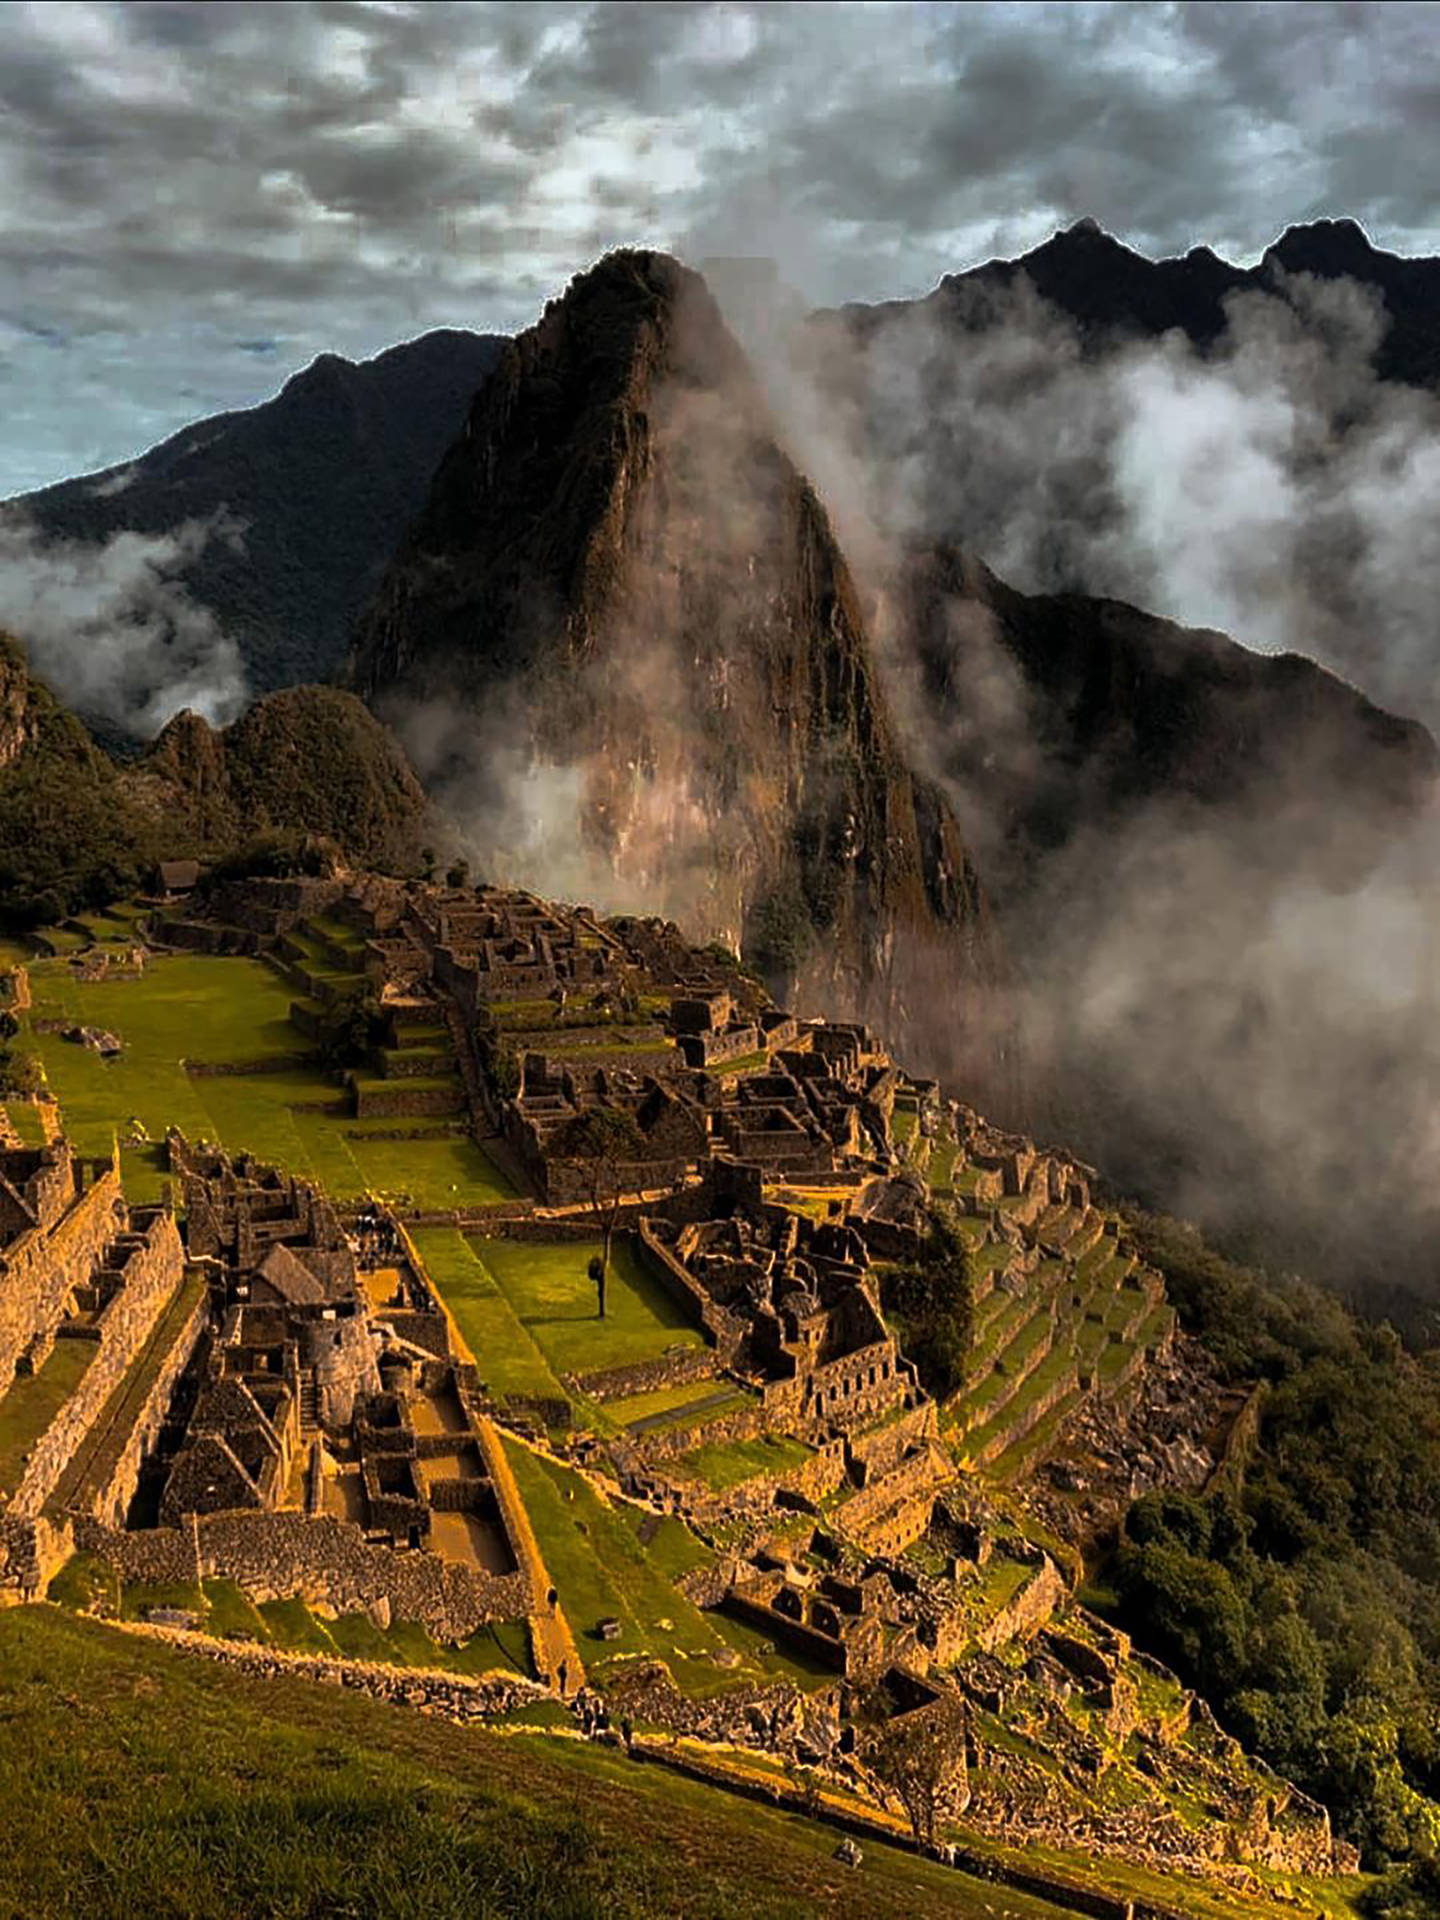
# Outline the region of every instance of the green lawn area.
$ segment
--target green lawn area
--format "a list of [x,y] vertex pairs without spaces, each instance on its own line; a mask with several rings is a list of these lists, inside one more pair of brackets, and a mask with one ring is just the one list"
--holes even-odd
[[472,1236],[472,1245],[520,1320],[555,1371],[582,1374],[655,1357],[673,1346],[703,1346],[703,1338],[659,1284],[640,1268],[628,1239],[617,1237],[612,1252],[605,1320],[597,1318],[595,1289],[587,1274],[589,1260],[601,1252],[601,1242],[538,1243]]
[[468,1913],[476,1920],[654,1920],[659,1914],[722,1920],[739,1910],[760,1920],[863,1911],[879,1920],[947,1914],[959,1920],[1053,1920],[1057,1909],[867,1841],[861,1875],[833,1860],[836,1831],[736,1799],[596,1747],[534,1735],[503,1737],[288,1676],[257,1677],[43,1607],[0,1613],[0,1784],[9,1843],[0,1862],[0,1912],[42,1919],[83,1912],[93,1920],[210,1920],[262,1912],[280,1920]]
[[604,1404],[605,1413],[619,1426],[626,1426],[635,1421],[682,1409],[713,1396],[729,1383],[713,1377],[608,1400]]
[[14,1132],[25,1146],[41,1146],[44,1142],[44,1134],[37,1108],[33,1102],[18,1100],[6,1103],[5,1110]]
[[564,1399],[564,1391],[530,1333],[520,1321],[474,1244],[454,1228],[421,1228],[411,1235],[424,1267],[455,1318],[489,1390],[500,1399],[510,1395]]
[[801,1442],[782,1436],[767,1436],[758,1439],[707,1444],[679,1457],[673,1464],[676,1470],[698,1478],[717,1490],[728,1489],[760,1474],[779,1474],[800,1466],[812,1451]]
[[[245,1150],[317,1181],[337,1200],[375,1194],[424,1207],[478,1206],[514,1197],[510,1184],[479,1147],[466,1137],[440,1132],[415,1141],[380,1138],[400,1122],[359,1123],[345,1112],[346,1092],[316,1068],[284,1066],[256,1075],[196,1075],[185,1072],[184,1058],[209,1064],[256,1060],[303,1051],[306,1043],[287,1018],[293,989],[258,960],[174,955],[156,959],[141,978],[87,984],[74,981],[62,963],[41,963],[31,973],[36,1015],[114,1029],[126,1041],[125,1053],[110,1063],[54,1033],[34,1036],[69,1132],[80,1152],[108,1153],[112,1135],[138,1116],[154,1142],[174,1123],[192,1138],[215,1138],[232,1151]],[[141,1184],[136,1199],[157,1198],[163,1172],[152,1156],[133,1161]]]
[[82,1379],[98,1350],[95,1342],[79,1339],[58,1339],[37,1375],[16,1376],[0,1404],[0,1492],[13,1493],[24,1475],[26,1455],[39,1440]]
[[[701,1612],[670,1584],[679,1574],[704,1561],[708,1552],[674,1517],[667,1517],[647,1547],[638,1538],[644,1514],[628,1504],[604,1502],[584,1477],[507,1437],[503,1440],[544,1558],[587,1666],[601,1672],[610,1659],[647,1653],[665,1660],[682,1689],[704,1694],[765,1676],[812,1684],[817,1676],[779,1653],[761,1659],[757,1637],[738,1630],[722,1615]],[[594,1635],[598,1621],[609,1616],[621,1622],[619,1638],[606,1643]],[[746,1665],[728,1669],[717,1665],[712,1656],[727,1646],[740,1652]]]

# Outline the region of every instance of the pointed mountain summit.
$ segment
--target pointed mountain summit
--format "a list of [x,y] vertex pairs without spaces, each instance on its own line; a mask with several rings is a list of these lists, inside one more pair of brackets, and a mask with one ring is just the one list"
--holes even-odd
[[999,973],[978,884],[954,820],[938,792],[904,763],[873,667],[861,606],[820,500],[781,449],[756,381],[701,278],[661,253],[618,252],[584,274],[506,351],[438,472],[428,503],[359,627],[354,684],[396,723],[443,799],[468,793],[481,849],[497,855],[526,838],[536,885],[568,872],[617,904],[628,900],[678,916],[692,935],[736,939],[770,978],[879,1022],[897,1038],[938,992],[981,986]]

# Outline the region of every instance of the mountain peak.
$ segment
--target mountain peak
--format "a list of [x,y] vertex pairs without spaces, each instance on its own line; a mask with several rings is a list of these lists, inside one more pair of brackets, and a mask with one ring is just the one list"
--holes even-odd
[[664,253],[612,253],[579,276],[503,354],[356,636],[355,683],[434,742],[434,766],[459,773],[477,825],[475,853],[490,866],[527,842],[526,884],[555,884],[675,916],[697,937],[737,940],[769,977],[802,981],[879,1025],[903,1022],[925,1000],[920,975],[933,966],[972,984],[999,968],[986,939],[974,873],[947,804],[904,763],[876,673],[858,595],[818,497],[781,448],[759,385],[702,277]]
[[1274,259],[1289,271],[1314,273],[1327,278],[1350,276],[1368,277],[1380,255],[1359,223],[1352,218],[1322,220],[1291,226],[1265,254],[1266,263]]

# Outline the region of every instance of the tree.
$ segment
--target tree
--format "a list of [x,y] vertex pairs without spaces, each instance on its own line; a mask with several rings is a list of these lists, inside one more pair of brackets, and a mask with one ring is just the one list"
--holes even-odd
[[967,1713],[963,1697],[949,1688],[935,1700],[922,1707],[886,1721],[864,1746],[863,1759],[884,1788],[900,1800],[919,1845],[934,1846],[941,1807],[954,1784],[960,1783],[962,1801],[968,1802]]
[[44,1093],[46,1086],[46,1077],[42,1061],[38,1055],[28,1049],[0,1050],[0,1092],[16,1097],[32,1098]]
[[577,1163],[581,1167],[591,1208],[602,1235],[602,1252],[587,1269],[597,1288],[599,1317],[605,1318],[606,1286],[614,1234],[627,1170],[646,1153],[645,1137],[631,1115],[614,1108],[594,1108],[567,1121],[552,1139],[549,1152],[555,1159]]
[[339,994],[327,1007],[319,1026],[319,1048],[324,1064],[331,1069],[343,1069],[363,1064],[374,1047],[384,1040],[386,1021],[373,987],[368,979]]
[[886,1274],[883,1284],[884,1307],[903,1321],[905,1351],[917,1367],[923,1384],[937,1399],[945,1399],[963,1380],[973,1341],[973,1275],[969,1247],[949,1221],[934,1212],[927,1241],[915,1266],[897,1267]]
[[465,858],[459,858],[452,863],[446,871],[445,880],[447,887],[454,889],[461,889],[467,886],[469,879],[469,863]]

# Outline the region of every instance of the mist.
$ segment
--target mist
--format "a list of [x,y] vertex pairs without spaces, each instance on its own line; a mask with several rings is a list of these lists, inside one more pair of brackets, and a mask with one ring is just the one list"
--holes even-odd
[[249,695],[239,650],[208,609],[190,595],[180,576],[215,541],[242,548],[242,528],[227,514],[189,520],[161,535],[122,531],[100,544],[46,536],[21,511],[0,511],[0,625],[24,641],[32,671],[66,703],[103,732],[129,739],[153,737],[176,712],[189,707],[215,725],[225,725],[243,709]]
[[[1065,753],[1073,720],[1022,667],[979,587],[957,586],[941,611],[943,673],[917,631],[905,584],[916,553],[957,545],[1021,591],[1113,597],[1188,626],[1220,629],[1256,653],[1305,655],[1392,710],[1440,725],[1440,399],[1378,378],[1373,361],[1387,322],[1378,295],[1354,282],[1277,275],[1274,292],[1232,296],[1225,335],[1203,357],[1180,335],[1100,349],[1022,279],[1001,295],[977,288],[886,311],[859,346],[833,315],[793,326],[782,301],[732,308],[797,458],[816,479],[868,598],[877,654],[912,757],[947,790],[1000,913],[1025,1064],[1023,1093],[976,1083],[976,1104],[1085,1153],[1121,1189],[1199,1221],[1242,1254],[1313,1271],[1383,1308],[1416,1294],[1440,1299],[1440,924],[1440,815],[1422,786],[1408,806],[1381,804],[1341,761],[1320,756],[1305,778],[1262,738],[1227,795],[1159,790],[1117,801],[1107,790],[1113,741],[1077,765]],[[1151,645],[1181,671],[1180,640],[1157,626]]]
[[782,336],[750,326],[791,432],[855,539],[940,538],[963,541],[1011,585],[1028,592],[1076,591],[1121,599],[1187,625],[1220,628],[1256,651],[1297,651],[1323,664],[1385,706],[1440,726],[1440,395],[1378,378],[1374,359],[1387,322],[1380,293],[1351,280],[1326,280],[1273,268],[1274,291],[1230,295],[1223,337],[1203,356],[1178,331],[1154,342],[1096,346],[1022,277],[1006,290],[966,282],[914,305],[883,310],[860,349],[834,315]]

